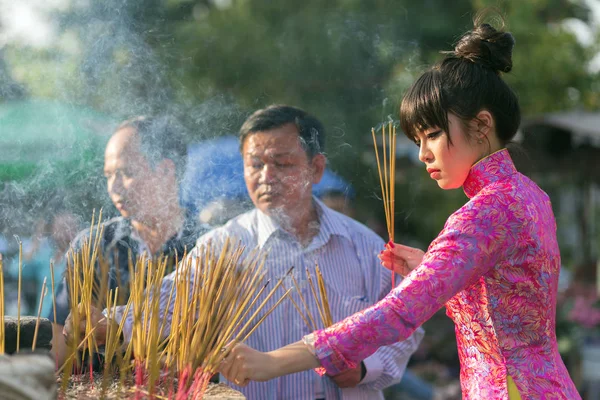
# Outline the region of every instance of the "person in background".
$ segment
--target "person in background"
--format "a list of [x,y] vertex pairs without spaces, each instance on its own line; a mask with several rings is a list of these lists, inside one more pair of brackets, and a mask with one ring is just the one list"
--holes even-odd
[[[49,236],[49,228],[51,222],[47,216],[38,216],[34,225],[33,231],[30,236],[14,241],[16,242],[20,241],[22,250],[22,257],[20,259],[18,250],[7,263],[7,284],[15,288],[17,287],[19,276],[19,264],[21,264],[21,288],[20,315],[36,315],[44,276],[50,281],[50,275],[44,273],[49,270],[49,266],[53,253],[53,246],[51,238]],[[8,290],[9,294],[7,301],[7,307],[6,311],[8,315],[17,315],[18,309],[18,296],[17,292]]]
[[[52,282],[51,265],[53,268],[56,281],[60,279],[65,268],[65,254],[71,241],[81,228],[81,220],[71,212],[67,210],[60,211],[52,209],[55,214],[38,218],[32,235],[22,241],[22,288],[21,315],[30,315],[37,316],[42,292],[44,278],[46,278],[46,289],[40,315],[45,318],[53,308],[51,292]],[[6,272],[8,281],[13,288],[18,286],[19,264],[19,257],[18,253],[11,258]],[[9,294],[7,313],[16,315],[17,311],[16,290],[6,290]],[[50,207],[44,214],[51,214]]]
[[[574,380],[580,389],[583,398],[593,400],[600,399],[600,381],[597,377],[598,369],[593,367],[594,353],[595,345],[598,341],[597,331],[600,326],[600,299],[597,280],[599,261],[592,260],[576,264],[573,268],[573,274],[568,286],[562,288],[562,293],[558,301],[564,316],[563,323],[563,335],[576,336],[580,337],[578,341],[579,351],[568,350],[566,356],[567,360],[578,364],[582,362],[580,358],[586,358],[592,362],[586,361],[584,368],[573,368]],[[579,332],[572,332],[574,326]],[[563,269],[561,275],[569,270]],[[588,357],[584,354],[587,350]],[[561,289],[559,282],[559,294]]]
[[[104,168],[108,193],[120,216],[102,223],[102,236],[99,243],[102,258],[108,265],[109,289],[119,288],[121,302],[126,302],[129,285],[129,270],[128,261],[131,253],[133,260],[144,253],[151,257],[168,256],[167,271],[172,270],[175,259],[192,249],[197,238],[208,230],[196,218],[181,207],[179,199],[179,185],[185,163],[186,149],[182,129],[169,117],[136,117],[120,124],[110,138],[105,149]],[[63,327],[71,310],[66,277],[61,280],[56,291],[57,320],[50,312],[48,317],[53,323],[53,345],[52,354],[56,354],[59,367],[65,359],[66,345]],[[71,245],[74,251],[81,249],[83,243],[98,232],[82,231]],[[97,268],[97,278],[101,279],[99,267]]]

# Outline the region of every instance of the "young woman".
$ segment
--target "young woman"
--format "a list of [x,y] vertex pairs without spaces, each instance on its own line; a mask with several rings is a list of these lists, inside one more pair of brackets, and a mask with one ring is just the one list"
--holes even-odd
[[497,30],[487,24],[476,24],[474,30],[463,36],[443,61],[423,74],[408,91],[402,102],[400,112],[402,129],[420,148],[420,157],[430,175],[442,189],[462,188],[470,200],[449,218],[442,231],[425,252],[390,243],[380,257],[384,265],[399,272],[410,271],[400,285],[379,303],[326,329],[317,331],[298,342],[268,353],[261,353],[243,345],[236,346],[224,361],[221,372],[230,380],[240,384],[253,380],[267,380],[279,376],[322,366],[329,375],[337,375],[352,367],[380,347],[404,339],[444,305],[455,324],[461,367],[461,386],[464,399],[580,399],[558,352],[555,331],[555,308],[560,261],[555,222],[548,196],[534,183],[517,171],[505,147],[515,135],[520,122],[520,112],[517,98],[500,76],[512,68],[511,56],[514,40],[511,34]]

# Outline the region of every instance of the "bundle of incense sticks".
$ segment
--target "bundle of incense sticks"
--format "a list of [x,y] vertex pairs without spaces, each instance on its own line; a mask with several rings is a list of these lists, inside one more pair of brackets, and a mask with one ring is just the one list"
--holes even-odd
[[[73,326],[77,326],[85,319],[85,331],[80,333],[75,330],[69,346],[69,356],[58,372],[63,372],[63,392],[75,377],[72,372],[81,372],[79,357],[81,350],[89,356],[91,380],[91,361],[98,352],[103,352],[104,360],[101,388],[104,394],[115,376],[119,375],[119,388],[126,392],[130,390],[135,398],[200,399],[207,388],[210,378],[215,374],[220,363],[235,343],[245,341],[279,304],[288,296],[292,289],[284,290],[282,286],[285,276],[270,289],[263,270],[266,254],[255,251],[246,253],[244,247],[227,239],[220,247],[209,245],[196,249],[192,255],[183,254],[177,272],[170,276],[171,280],[163,280],[167,263],[167,257],[151,258],[143,256],[129,262],[130,276],[129,300],[117,311],[120,288],[108,291],[106,267],[99,252],[98,235],[91,235],[80,251],[70,254],[67,275],[72,304],[71,309]],[[92,306],[97,309],[106,309],[107,330],[104,349],[98,346],[90,320]],[[125,345],[121,342],[126,315],[132,316],[131,340]],[[101,270],[101,280],[92,273]],[[95,232],[102,232],[99,222]],[[165,306],[165,286],[168,293]],[[134,385],[127,390],[127,384]],[[165,313],[170,309],[172,314]]]
[[[295,277],[292,275],[293,282],[300,299],[303,310],[294,299],[290,295],[290,300],[303,319],[306,324],[311,331],[329,327],[334,323],[328,298],[324,279],[318,264],[319,263],[315,263],[316,286],[308,268],[306,268],[306,273],[308,285],[315,305],[320,318],[320,323],[316,323],[316,319],[311,311],[299,285]],[[314,369],[321,377],[327,373],[323,367],[319,367]]]
[[[100,242],[103,233],[102,216],[101,210],[96,223],[94,212],[90,226],[90,234],[77,251],[71,249],[67,255],[66,279],[70,303],[70,311],[73,327],[79,327],[81,321],[85,321],[85,332],[81,341],[81,332],[77,329],[73,330],[71,339],[68,344],[68,356],[65,362],[57,371],[65,371],[61,388],[65,391],[72,373],[80,373],[82,366],[78,357],[80,349],[88,355],[90,380],[93,380],[92,361],[99,349],[94,337],[95,326],[92,326],[92,307],[102,310],[107,302],[98,287],[99,284],[106,288],[104,281],[108,282],[108,264],[104,261],[100,252]],[[56,301],[53,287],[53,296],[54,313]],[[102,272],[99,280],[96,274],[98,270]],[[53,278],[53,272],[51,268],[51,275]]]
[[[168,300],[173,302],[173,314],[168,335],[160,344],[158,358],[164,361],[165,371],[178,371],[178,387],[175,399],[200,398],[206,389],[210,379],[217,371],[219,365],[236,343],[245,341],[270,314],[289,294],[291,290],[285,291],[271,308],[265,309],[268,302],[276,295],[285,278],[281,279],[267,292],[270,282],[265,279],[264,267],[265,255],[254,251],[244,256],[245,248],[226,239],[221,249],[209,244],[196,250],[196,254],[184,258],[171,288],[177,293]],[[164,318],[159,331],[159,337],[164,328]]]
[[[392,122],[388,122],[386,131],[386,123],[382,124],[381,130],[382,146],[382,158],[380,159],[375,129],[372,129],[372,134],[377,163],[381,188],[389,240],[394,242],[394,218],[395,214],[394,210],[395,202],[395,182],[396,160],[396,128]],[[395,275],[392,270],[392,288],[395,287]]]
[[290,297],[291,302],[299,313],[310,330],[314,331],[315,330],[330,327],[334,322],[332,316],[323,276],[319,267],[318,263],[315,264],[316,287],[310,272],[308,268],[306,268],[306,273],[308,285],[318,312],[320,318],[320,322],[318,325],[315,318],[308,305],[308,303],[302,293],[301,288],[296,279],[292,274],[293,282],[300,299],[302,306],[302,310],[297,302]]

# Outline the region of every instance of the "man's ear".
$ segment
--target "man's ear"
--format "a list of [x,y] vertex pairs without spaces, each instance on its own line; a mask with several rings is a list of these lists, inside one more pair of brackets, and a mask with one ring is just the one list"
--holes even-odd
[[314,184],[318,184],[321,180],[323,176],[326,166],[326,158],[324,154],[320,153],[313,156],[311,161],[312,171],[313,171],[312,182]]

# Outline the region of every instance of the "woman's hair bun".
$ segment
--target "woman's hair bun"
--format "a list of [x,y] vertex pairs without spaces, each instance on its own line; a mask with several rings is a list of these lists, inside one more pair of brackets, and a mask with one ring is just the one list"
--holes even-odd
[[489,24],[484,23],[476,26],[473,30],[465,34],[458,42],[455,47],[453,54],[457,57],[466,59],[474,63],[480,64],[497,72],[509,72],[512,68],[512,52],[515,42],[514,38],[511,33],[497,30]]

